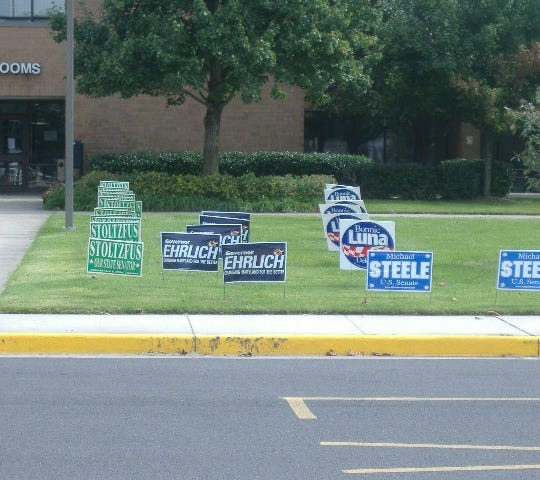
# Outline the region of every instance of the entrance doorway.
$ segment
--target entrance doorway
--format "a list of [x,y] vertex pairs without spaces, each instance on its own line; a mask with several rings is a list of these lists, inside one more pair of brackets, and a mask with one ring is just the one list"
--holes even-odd
[[28,161],[28,120],[23,116],[18,115],[4,116],[0,116],[0,188],[4,190],[14,190],[22,188],[24,184],[24,173],[27,169]]
[[64,100],[36,101],[0,101],[0,191],[35,190],[46,190],[55,180],[63,180],[64,166],[65,135],[64,130]]

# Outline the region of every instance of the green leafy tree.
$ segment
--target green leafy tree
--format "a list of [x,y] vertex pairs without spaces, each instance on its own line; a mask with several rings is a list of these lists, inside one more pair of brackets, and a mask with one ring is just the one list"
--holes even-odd
[[524,150],[514,157],[523,164],[528,189],[534,191],[540,191],[540,89],[538,89],[534,102],[522,101],[518,109],[510,110],[512,116],[514,129],[524,141]]
[[[394,130],[402,126],[410,126],[414,136],[415,160],[428,163],[438,160],[432,149],[455,121],[471,122],[481,130],[487,169],[491,167],[493,144],[499,134],[508,131],[510,123],[506,107],[517,107],[521,99],[531,99],[538,84],[534,55],[531,49],[540,38],[540,2],[536,0],[378,0],[377,7],[382,19],[377,34],[382,55],[372,72],[373,88],[365,96],[349,101],[343,97],[336,97],[337,109],[370,115],[375,122]],[[490,186],[486,184],[483,191],[488,194]],[[489,170],[485,178],[490,180]]]
[[[246,103],[260,101],[262,85],[273,80],[272,96],[284,97],[283,84],[296,85],[306,90],[309,99],[316,104],[323,104],[329,101],[328,93],[334,84],[349,85],[357,92],[364,92],[369,86],[368,60],[372,54],[374,40],[367,32],[366,23],[373,15],[369,0],[104,0],[101,11],[95,17],[88,14],[75,23],[75,73],[78,92],[97,98],[117,94],[127,98],[141,94],[165,97],[169,105],[182,104],[188,96],[205,106],[206,112],[204,119],[204,150],[203,175],[218,172],[219,134],[223,109],[237,95]],[[61,40],[64,23],[61,14],[52,18],[52,26]]]

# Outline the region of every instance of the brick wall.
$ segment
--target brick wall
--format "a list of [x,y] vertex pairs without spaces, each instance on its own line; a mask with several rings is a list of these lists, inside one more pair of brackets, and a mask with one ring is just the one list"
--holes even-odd
[[[97,99],[76,95],[74,105],[74,137],[84,142],[86,158],[96,153],[148,150],[163,151],[178,151],[183,150],[202,151],[204,136],[203,123],[204,107],[188,97],[184,105],[167,108],[165,98],[143,96],[127,99],[112,97]],[[303,151],[304,95],[300,89],[289,88],[286,100],[275,100],[270,98],[268,86],[263,93],[263,102],[246,105],[239,99],[235,99],[224,110],[221,129],[221,151],[242,150],[246,151],[267,150]],[[3,23],[0,27],[0,62],[39,62],[42,72],[38,75],[0,75],[0,100],[19,99],[60,99],[64,97],[65,87],[65,44],[57,44],[52,38],[47,24],[27,26],[7,26]]]

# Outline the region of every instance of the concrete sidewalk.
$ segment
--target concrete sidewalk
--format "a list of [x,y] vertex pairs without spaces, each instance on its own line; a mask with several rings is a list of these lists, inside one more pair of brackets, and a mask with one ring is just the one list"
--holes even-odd
[[299,356],[303,355],[370,356],[410,355],[415,356],[504,356],[539,357],[540,323],[538,317],[445,316],[315,315],[22,315],[2,314],[0,318],[0,354],[187,354],[248,356],[265,355]]
[[[540,355],[540,316],[395,316],[371,315],[83,315],[0,314],[0,354],[125,354],[232,355],[236,356],[269,355],[299,356],[304,355],[357,356],[368,355],[459,356],[519,356],[536,357]],[[0,195],[0,293],[9,276],[17,266],[49,214],[42,209],[41,198],[34,195]]]

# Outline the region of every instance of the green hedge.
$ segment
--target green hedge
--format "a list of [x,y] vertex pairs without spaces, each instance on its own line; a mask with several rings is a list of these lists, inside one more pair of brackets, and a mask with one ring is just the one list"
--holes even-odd
[[[334,177],[338,182],[353,185],[357,183],[356,172],[360,167],[373,163],[368,157],[356,155],[321,153],[279,152],[225,152],[220,155],[220,163],[219,172],[223,175],[238,177],[252,172],[255,176],[316,175],[328,175]],[[92,157],[90,164],[92,170],[100,170],[115,173],[146,172],[158,171],[173,175],[199,175],[202,170],[202,154],[195,152],[164,153],[156,152],[138,152],[130,154],[125,153],[117,154],[103,154]]]
[[[258,177],[281,176],[325,175],[333,177],[337,182],[350,185],[360,185],[364,198],[383,198],[399,197],[405,199],[465,199],[483,196],[484,164],[482,160],[453,159],[432,167],[415,163],[377,164],[365,156],[324,153],[272,152],[225,152],[220,155],[220,174],[238,178],[250,173],[254,176],[243,187],[248,190],[254,188]],[[167,176],[190,175],[189,184],[196,185],[202,163],[202,154],[193,152],[166,153],[152,152],[140,152],[132,154],[112,154],[95,156],[90,163],[93,169],[123,175],[133,173],[152,173],[159,172],[165,175],[160,181],[168,183]],[[512,171],[509,165],[504,163],[494,163],[492,170],[492,196],[505,196],[510,190],[512,179]],[[224,186],[220,186],[221,198],[235,198]],[[182,190],[175,186],[168,194],[179,194]],[[191,188],[187,186],[185,192]]]
[[[162,172],[134,172],[122,174],[95,170],[75,182],[73,203],[75,211],[92,211],[97,205],[97,188],[101,180],[121,180],[130,182],[130,188],[136,195],[137,200],[142,200],[144,211],[181,211],[224,210],[260,212],[300,212],[317,211],[318,204],[322,202],[325,185],[335,181],[332,177],[319,175],[299,176],[286,175],[282,176],[256,177],[253,173],[237,177],[226,175],[217,175],[204,177],[193,175],[172,175]],[[44,206],[48,209],[63,209],[65,194],[63,183],[56,183],[44,194]]]
[[[364,166],[355,172],[364,198],[373,198],[382,199],[396,197],[407,199],[469,199],[483,196],[484,160],[453,159],[441,162],[439,165],[431,167],[413,163],[405,164],[373,164]],[[512,180],[512,170],[509,164],[501,162],[494,162],[492,169],[492,178],[491,195],[499,197],[503,196],[510,192]]]

